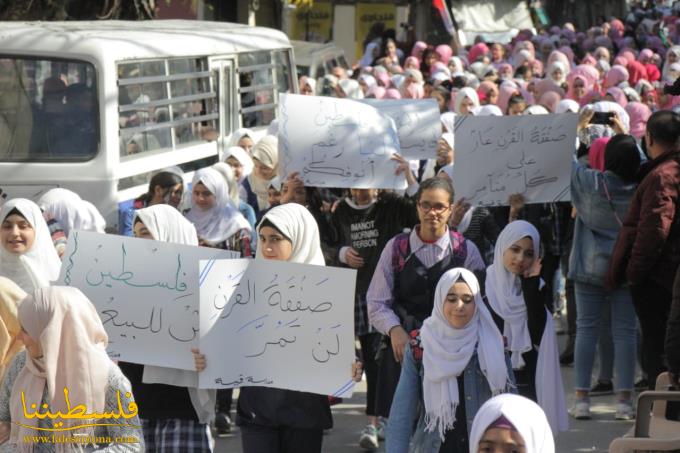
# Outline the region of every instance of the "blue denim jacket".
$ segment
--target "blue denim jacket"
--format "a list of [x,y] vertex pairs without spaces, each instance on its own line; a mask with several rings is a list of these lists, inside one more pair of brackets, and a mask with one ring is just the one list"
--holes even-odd
[[[571,177],[571,195],[572,203],[577,211],[572,250],[569,262],[569,278],[582,283],[603,286],[611,255],[621,226],[617,217],[623,221],[636,188],[635,183],[628,184],[615,174],[609,171],[601,172],[574,162]],[[607,189],[611,199],[611,204],[607,197]]]
[[[421,387],[423,376],[423,368],[421,364],[417,364],[413,356],[410,345],[406,344],[399,382],[392,403],[388,421],[386,441],[386,453],[438,453],[441,445],[441,441],[438,431],[429,432],[425,430],[424,417],[425,413]],[[487,381],[480,368],[477,354],[474,353],[463,373],[467,427],[469,435],[474,417],[483,403],[493,396]],[[514,382],[514,377],[509,359],[506,354],[506,361],[511,382]],[[417,425],[414,432],[413,427],[417,419]],[[513,388],[512,393],[517,393]]]

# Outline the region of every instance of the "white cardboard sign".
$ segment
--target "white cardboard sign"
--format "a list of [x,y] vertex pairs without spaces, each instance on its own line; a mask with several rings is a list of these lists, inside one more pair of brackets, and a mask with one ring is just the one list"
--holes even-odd
[[457,116],[455,123],[455,148],[454,185],[456,197],[463,197],[474,206],[490,206],[507,205],[508,197],[513,194],[522,194],[528,203],[570,201],[570,176],[576,136],[577,115],[572,113],[561,114],[493,117]]
[[231,251],[174,244],[122,236],[75,231],[69,237],[57,285],[72,286],[81,290],[96,307],[109,337],[108,352],[111,358],[136,363],[190,370],[196,370],[190,349],[199,343],[199,291],[198,280],[199,260],[239,258],[240,254]]
[[356,270],[273,261],[240,259],[201,261],[200,300],[200,350],[206,355],[207,367],[199,376],[199,387],[204,388],[230,388],[246,386],[264,386],[346,397],[352,394],[351,365],[355,359],[354,332],[354,291]]
[[369,105],[350,100],[327,97],[308,96],[282,93],[280,97],[279,136],[280,163],[283,175],[298,171],[306,186],[326,187],[406,189],[406,181],[404,175],[395,175],[397,163],[390,158],[401,149],[393,120]]

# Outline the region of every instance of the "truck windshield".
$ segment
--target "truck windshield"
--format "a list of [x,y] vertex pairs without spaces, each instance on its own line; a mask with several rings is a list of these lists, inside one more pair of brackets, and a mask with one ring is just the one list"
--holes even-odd
[[0,56],[0,161],[84,161],[95,157],[99,146],[99,121],[95,69],[92,64],[81,61],[34,57],[18,57]]

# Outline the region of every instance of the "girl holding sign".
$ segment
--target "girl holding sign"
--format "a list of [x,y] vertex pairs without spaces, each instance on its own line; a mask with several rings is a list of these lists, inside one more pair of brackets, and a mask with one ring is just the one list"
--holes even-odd
[[[332,418],[328,397],[324,395],[265,387],[241,387],[237,408],[237,423],[241,429],[242,444],[244,453],[260,452],[277,453],[321,453],[323,430],[332,427]],[[258,247],[255,259],[276,260],[324,266],[325,262],[321,249],[317,223],[307,209],[297,203],[288,203],[273,208],[266,213],[258,227]],[[195,349],[194,354],[197,370],[202,371],[206,366],[205,356]],[[352,375],[356,382],[361,379],[362,370],[360,366],[352,364]]]
[[499,327],[506,339],[507,347],[511,354],[511,361],[520,394],[538,402],[545,412],[555,433],[569,429],[558,357],[557,342],[551,313],[544,293],[545,287],[540,277],[541,263],[539,256],[540,237],[538,231],[531,223],[521,220],[517,220],[508,224],[501,232],[496,243],[493,263],[487,268],[486,281],[486,295]]
[[[119,366],[131,382],[133,391],[137,397],[144,434],[145,442],[149,451],[211,452],[213,441],[208,423],[214,414],[215,402],[215,391],[198,389],[198,376],[196,372],[130,363],[120,361]],[[133,224],[133,229],[135,237],[179,244],[198,246],[198,240],[195,227],[174,208],[168,205],[160,204],[136,211]]]
[[[489,311],[482,300],[479,284],[473,273],[463,268],[455,268],[448,271],[439,279],[435,292],[435,300],[431,315],[424,323],[418,334],[405,346],[400,379],[390,412],[387,439],[387,451],[391,453],[406,453],[409,449],[409,444],[418,445],[419,451],[436,453],[440,451],[464,452],[468,450],[469,429],[480,406],[492,396],[505,391],[512,379],[512,372],[504,352],[503,339]],[[412,428],[417,419],[418,423],[414,432]],[[424,411],[417,411],[419,406],[424,407]]]
[[30,200],[17,198],[5,202],[0,211],[0,240],[2,244],[0,248],[0,275],[9,278],[25,291],[30,293],[35,289],[48,286],[58,278],[61,265],[59,257],[52,241],[48,227],[38,206]]

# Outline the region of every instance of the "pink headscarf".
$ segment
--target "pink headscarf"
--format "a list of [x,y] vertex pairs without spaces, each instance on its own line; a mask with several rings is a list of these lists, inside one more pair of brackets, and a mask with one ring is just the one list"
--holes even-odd
[[453,54],[453,50],[452,49],[449,45],[443,44],[441,45],[440,45],[435,48],[435,52],[439,55],[439,60],[445,64],[445,65],[448,64],[449,60]]
[[427,48],[427,44],[425,42],[421,41],[417,41],[414,45],[411,52],[411,56],[417,58],[419,62],[421,60],[423,51]]
[[510,97],[516,94],[520,94],[519,88],[514,81],[505,81],[501,83],[499,90],[499,96],[497,104],[503,112],[504,114],[507,112],[508,104]]
[[513,73],[513,67],[508,63],[504,63],[498,66],[498,72],[502,79],[504,73],[509,73],[509,76],[505,78],[508,79],[512,79]]
[[483,98],[488,101],[490,97],[491,93],[495,93],[496,95],[500,94],[498,86],[494,82],[488,81],[484,81],[478,87],[477,91],[480,96],[480,100]]
[[605,149],[610,137],[602,137],[596,139],[591,143],[588,154],[589,162],[590,167],[604,173],[605,167]]
[[558,94],[562,99],[565,95],[565,93],[561,86],[557,85],[552,79],[547,78],[545,79],[540,79],[534,84],[535,90],[535,98],[540,100],[543,95],[548,92],[554,92]]
[[627,98],[624,92],[620,88],[616,87],[611,87],[606,90],[606,94],[610,95],[614,98],[615,102],[619,104],[621,107],[625,108],[628,103]]
[[381,73],[374,74],[374,76],[378,83],[380,85],[387,89],[390,88],[391,84],[391,80],[389,74],[386,72],[379,72]]
[[537,59],[534,59],[530,64],[534,75],[537,76],[542,76],[543,74],[543,69],[544,69],[542,61]]
[[628,63],[628,59],[622,56],[617,56],[614,60],[614,65],[618,65],[621,66],[626,67]]
[[558,50],[555,50],[550,53],[547,63],[549,65],[555,62],[560,62],[564,64],[567,73],[571,67],[571,63],[568,57],[562,52]]
[[367,93],[367,97],[371,97],[371,96],[377,99],[383,99],[386,93],[386,89],[383,87],[375,85],[369,89]]
[[559,48],[559,51],[566,55],[569,60],[569,67],[571,68],[574,64],[574,60],[575,56],[573,50],[568,46],[564,46]]
[[513,61],[513,65],[515,69],[519,68],[527,63],[531,64],[534,59],[533,55],[530,51],[526,50],[521,50],[514,56]]
[[646,69],[643,64],[637,61],[633,61],[628,63],[627,69],[629,73],[629,84],[634,87],[640,79],[648,80],[648,75]]
[[383,98],[384,99],[401,99],[401,95],[397,89],[392,88],[388,89],[387,89]]
[[489,48],[485,43],[481,42],[476,44],[471,47],[468,53],[468,61],[473,64],[480,56],[489,55]]
[[639,102],[631,102],[624,108],[629,115],[630,119],[630,134],[639,140],[645,134],[647,122],[652,113],[651,109],[646,104]]
[[546,91],[539,99],[539,104],[547,108],[550,113],[555,113],[558,104],[562,98],[557,92],[553,91]]
[[404,65],[404,69],[420,69],[420,64],[419,59],[413,56],[410,56],[405,59]]
[[629,64],[630,63],[636,61],[635,55],[632,51],[628,49],[623,49],[619,54],[619,56],[625,57]]
[[581,61],[581,64],[584,65],[589,65],[594,66],[596,65],[597,61],[589,52]]
[[649,49],[645,48],[639,53],[637,61],[643,64],[643,65],[647,63],[653,56],[653,51]]
[[627,82],[629,78],[629,74],[626,68],[622,66],[618,65],[614,65],[607,73],[605,77],[605,83],[607,87],[611,87],[618,86],[622,82]]
[[623,34],[625,30],[625,27],[622,21],[618,19],[613,19],[609,22],[611,27],[611,28],[618,31],[619,33]]
[[400,91],[402,99],[422,99],[424,96],[424,89],[422,84],[415,82],[407,83],[409,82],[404,82]]
[[571,72],[568,77],[568,90],[566,96],[568,98],[576,101],[583,105],[583,98],[577,99],[573,87],[576,81],[579,80],[583,82],[585,91],[587,93],[593,89],[589,82],[587,78],[582,74]]

